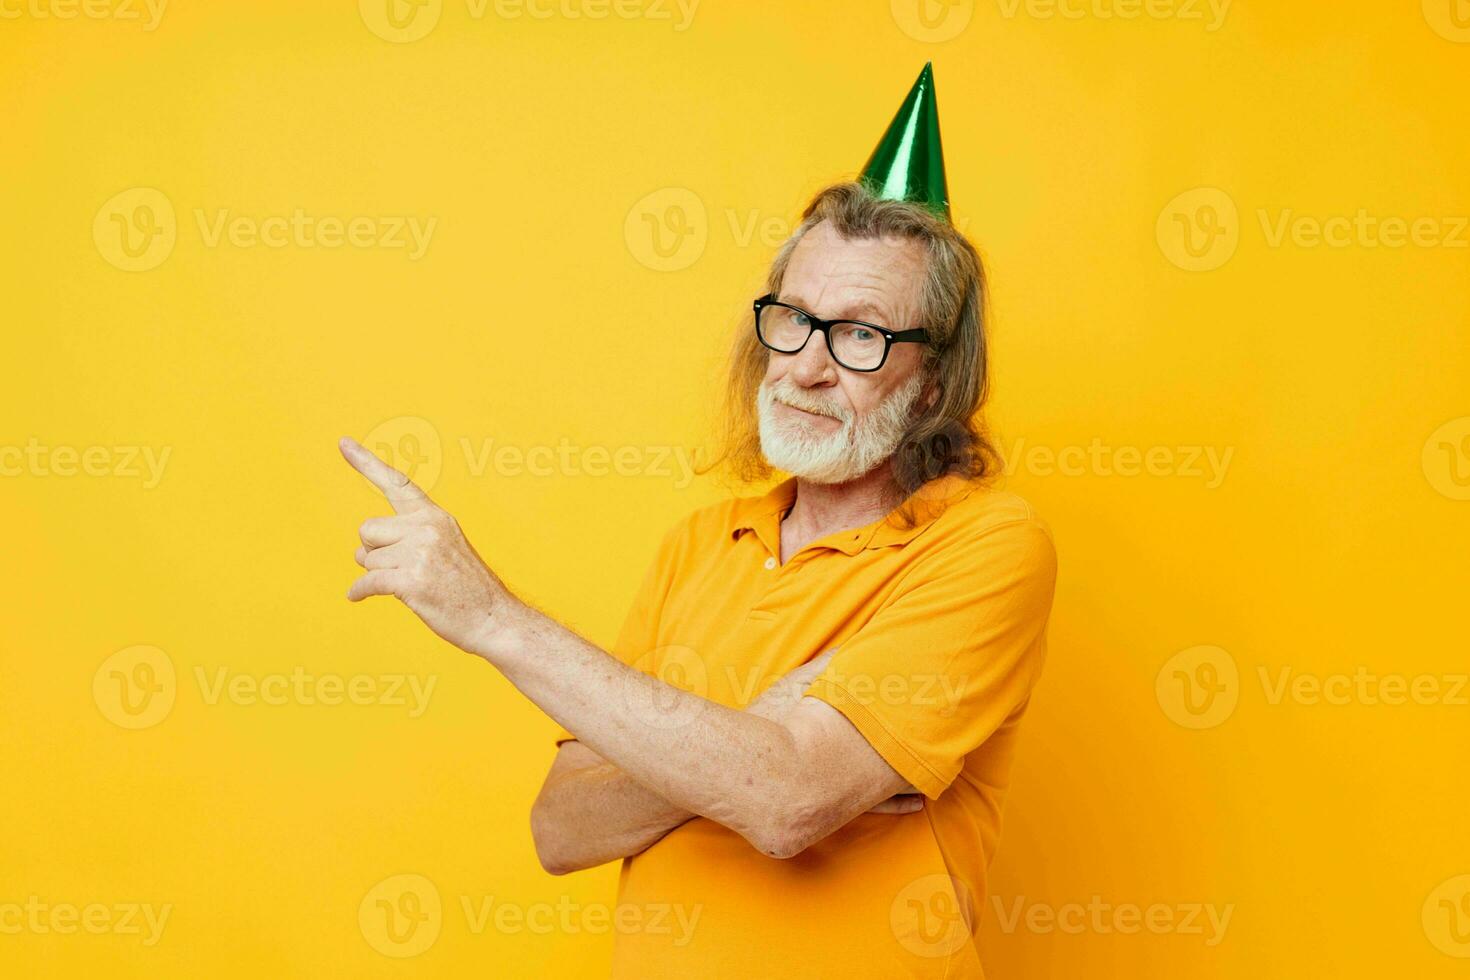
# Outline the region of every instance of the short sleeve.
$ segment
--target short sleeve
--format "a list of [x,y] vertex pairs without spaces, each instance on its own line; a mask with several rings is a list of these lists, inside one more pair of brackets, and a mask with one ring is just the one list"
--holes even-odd
[[[632,664],[657,645],[657,634],[660,615],[674,577],[678,553],[688,522],[686,517],[667,530],[639,586],[623,624],[609,652],[624,663]],[[558,745],[577,737],[563,727],[558,726],[554,741]]]
[[937,798],[959,775],[966,757],[1024,709],[1045,657],[1045,633],[1055,586],[1056,556],[1050,533],[1041,520],[1029,516],[964,534],[915,562],[894,594],[855,635],[842,644],[826,668],[805,692],[839,710],[898,773],[929,798]]

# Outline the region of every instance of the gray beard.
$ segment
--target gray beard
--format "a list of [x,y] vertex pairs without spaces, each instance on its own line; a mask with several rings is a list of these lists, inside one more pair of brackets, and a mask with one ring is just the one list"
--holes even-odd
[[[898,448],[911,420],[911,411],[922,389],[923,373],[918,371],[874,409],[856,418],[782,379],[773,388],[763,381],[757,391],[758,426],[762,452],[771,467],[817,484],[836,484],[851,481],[868,473],[891,458]],[[841,428],[828,435],[817,434],[800,421],[787,422],[774,417],[777,400],[824,414],[840,413]]]

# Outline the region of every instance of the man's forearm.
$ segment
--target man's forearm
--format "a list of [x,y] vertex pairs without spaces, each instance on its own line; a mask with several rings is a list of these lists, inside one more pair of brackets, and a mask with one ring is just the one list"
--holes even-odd
[[[627,666],[517,599],[471,546],[458,523],[408,478],[350,438],[339,443],[344,458],[380,491],[396,513],[362,522],[355,558],[365,571],[347,591],[349,601],[394,595],[446,641],[488,660],[527,696],[594,751],[676,807],[704,816],[738,832],[767,855],[789,856],[837,829],[902,785],[903,779],[838,712],[816,702],[803,703],[782,721],[728,708],[664,683]],[[675,724],[641,715],[634,705],[659,703],[671,707]]]
[[[538,855],[544,868],[558,874],[590,867],[638,854],[696,815],[668,802],[575,740],[562,746],[532,810],[532,827]],[[776,721],[785,717],[834,654],[835,649],[791,670],[743,710]],[[896,813],[911,812],[915,803],[896,798],[881,802],[872,812]],[[910,785],[903,792],[916,793]]]
[[[674,688],[626,665],[535,610],[521,606],[513,623],[503,626],[483,648],[475,650],[500,669],[517,688],[589,748],[675,808],[708,818],[734,830],[766,853],[776,852],[786,821],[797,818],[808,785],[797,744],[788,728],[758,714],[738,711]],[[660,718],[641,716],[634,705],[660,704]]]
[[[527,696],[593,750],[675,806],[709,818],[741,834],[764,853],[787,857],[838,828],[901,785],[902,779],[838,714],[799,708],[781,722],[724,707],[634,670],[515,598],[473,548],[456,521],[408,478],[350,438],[339,443],[344,458],[381,492],[396,514],[362,522],[355,558],[365,571],[347,591],[350,602],[392,594],[446,641],[492,662]],[[670,704],[677,724],[660,724],[632,708],[637,702]]]
[[579,870],[638,854],[695,815],[674,805],[642,785],[608,762],[570,770],[547,781],[532,810],[533,837],[543,866],[554,875]]

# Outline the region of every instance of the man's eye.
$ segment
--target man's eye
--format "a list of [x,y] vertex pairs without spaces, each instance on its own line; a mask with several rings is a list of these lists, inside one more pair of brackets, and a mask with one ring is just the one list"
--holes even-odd
[[851,335],[854,340],[865,343],[878,339],[878,335],[873,331],[863,327],[854,327],[851,331]]
[[810,319],[803,313],[792,311],[791,315],[791,319],[793,323],[799,326],[806,327],[810,325]]

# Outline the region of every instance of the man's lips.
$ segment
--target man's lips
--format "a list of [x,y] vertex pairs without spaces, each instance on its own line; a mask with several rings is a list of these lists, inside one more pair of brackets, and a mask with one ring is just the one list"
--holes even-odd
[[831,416],[814,412],[799,408],[783,401],[777,401],[778,405],[788,410],[813,419],[820,419],[828,421],[837,422],[841,421]]

